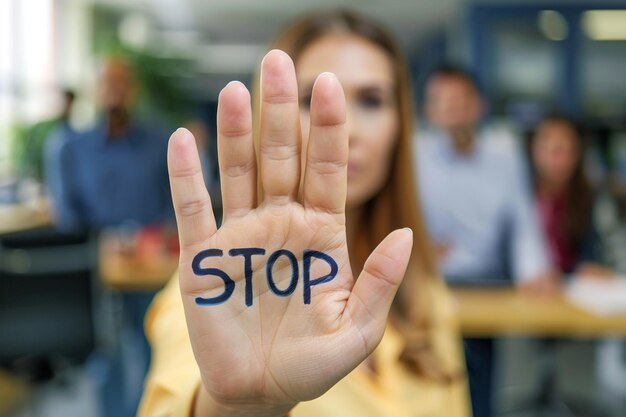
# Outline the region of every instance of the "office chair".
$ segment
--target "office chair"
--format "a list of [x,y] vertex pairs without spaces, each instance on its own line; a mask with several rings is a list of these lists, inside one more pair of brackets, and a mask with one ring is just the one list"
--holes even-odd
[[79,233],[66,234],[49,228],[44,228],[8,234],[0,236],[0,365],[21,373],[26,373],[33,381],[51,379],[56,366],[63,363],[82,363],[95,348],[94,282],[92,278],[95,252],[90,235]]

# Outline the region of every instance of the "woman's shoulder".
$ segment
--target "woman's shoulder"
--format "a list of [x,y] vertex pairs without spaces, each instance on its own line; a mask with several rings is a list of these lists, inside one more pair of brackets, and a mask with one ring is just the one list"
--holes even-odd
[[431,305],[435,314],[440,313],[444,313],[447,315],[454,314],[455,310],[454,305],[455,305],[453,296],[449,288],[441,278],[437,276],[427,277],[424,280],[425,284],[422,286],[422,290],[426,292],[432,302]]

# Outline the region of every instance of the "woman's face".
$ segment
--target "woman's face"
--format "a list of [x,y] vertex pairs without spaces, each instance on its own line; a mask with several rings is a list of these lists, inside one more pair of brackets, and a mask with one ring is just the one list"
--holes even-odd
[[382,49],[369,41],[354,35],[327,35],[314,41],[304,49],[295,63],[300,95],[300,109],[304,149],[308,140],[309,122],[309,105],[313,83],[319,74],[326,71],[334,73],[342,84],[346,98],[349,139],[349,153],[347,199],[347,208],[353,208],[363,204],[380,191],[389,175],[392,154],[399,132],[399,124],[394,75],[391,60]]
[[540,125],[537,131],[533,143],[532,150],[532,157],[534,166],[540,181],[553,187],[564,187],[571,178],[574,172],[579,156],[580,151],[578,147],[577,133],[569,124],[558,121],[549,121]]

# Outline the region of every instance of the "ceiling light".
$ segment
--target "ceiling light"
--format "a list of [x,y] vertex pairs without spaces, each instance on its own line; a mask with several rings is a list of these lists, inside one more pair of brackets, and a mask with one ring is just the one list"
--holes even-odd
[[567,22],[560,12],[552,10],[544,10],[539,13],[538,20],[539,29],[545,37],[551,40],[558,41],[566,39],[568,34],[568,27]]
[[585,32],[590,39],[599,41],[622,40],[626,40],[626,10],[589,10],[584,13],[582,17],[582,25]]

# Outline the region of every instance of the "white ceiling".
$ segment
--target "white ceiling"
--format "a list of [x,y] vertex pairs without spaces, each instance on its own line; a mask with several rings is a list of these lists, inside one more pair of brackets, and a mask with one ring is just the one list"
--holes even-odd
[[346,7],[365,13],[385,23],[402,43],[411,42],[427,31],[453,18],[464,0],[267,0],[92,0],[97,3],[146,12],[155,17],[160,27],[171,30],[199,32],[206,41],[221,43],[246,43],[265,44],[277,30],[294,17],[312,10]]
[[[344,7],[363,12],[381,21],[393,31],[400,42],[405,44],[418,41],[423,34],[442,24],[456,24],[455,17],[459,15],[464,5],[479,3],[503,4],[503,0],[77,0],[109,5],[125,10],[133,10],[143,12],[153,17],[159,27],[170,30],[192,32],[204,42],[216,43],[257,44],[264,44],[283,26],[290,20],[299,15],[311,10]],[[588,3],[590,0],[507,0],[506,3],[539,4],[553,5],[559,3],[569,4],[576,3]]]
[[196,25],[215,38],[239,40],[246,41],[271,37],[279,28],[295,17],[313,9],[324,9],[342,7],[348,7],[365,13],[383,22],[403,40],[409,40],[435,26],[450,19],[457,9],[460,0],[317,0],[313,1],[257,0],[238,0],[210,2],[205,0],[189,0]]
[[[350,8],[368,15],[380,21],[390,29],[406,50],[416,50],[426,35],[444,27],[455,33],[463,21],[462,17],[465,6],[478,3],[502,4],[505,0],[63,0],[90,2],[115,7],[131,16],[139,16],[138,21],[146,21],[148,37],[153,50],[167,58],[170,50],[196,61],[195,76],[187,80],[196,88],[203,83],[210,83],[201,90],[210,90],[222,85],[220,77],[229,79],[235,74],[249,74],[253,72],[269,40],[276,33],[293,18],[314,10],[338,8]],[[507,4],[517,3],[528,4],[582,3],[589,0],[506,0]],[[131,38],[136,36],[136,30],[130,30]],[[128,19],[134,23],[129,28],[136,29],[133,19]],[[191,68],[187,75],[194,76]],[[214,77],[204,77],[210,73]]]

